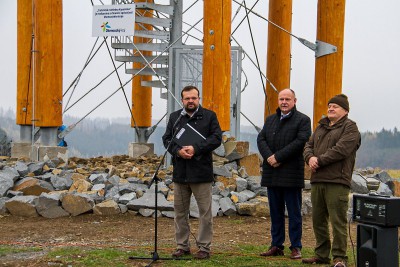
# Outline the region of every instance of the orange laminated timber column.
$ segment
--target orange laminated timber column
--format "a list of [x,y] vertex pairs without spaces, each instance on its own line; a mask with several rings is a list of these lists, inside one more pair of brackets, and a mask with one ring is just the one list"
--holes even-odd
[[34,28],[35,37],[34,56],[35,64],[34,73],[35,85],[33,93],[34,95],[34,110],[35,126],[42,127],[59,127],[62,123],[62,84],[63,62],[62,7],[62,0],[36,0],[34,10],[34,19],[35,23]]
[[337,52],[335,53],[323,56],[316,59],[315,70],[314,106],[313,126],[314,130],[318,124],[318,122],[327,111],[327,102],[334,95],[341,93],[342,89],[343,55],[344,32],[345,12],[345,0],[318,0],[317,21],[317,40],[331,44],[337,47]]
[[[16,123],[20,125],[32,125],[32,111],[34,108],[34,125],[40,127],[56,127],[62,125],[62,24],[62,0],[18,0],[18,24],[17,28],[18,32],[17,57],[17,102]],[[34,37],[32,40],[32,33]]]
[[202,105],[206,108],[210,109],[216,112],[221,126],[222,131],[228,131],[230,128],[230,93],[231,71],[231,47],[230,42],[231,26],[232,0],[204,0],[204,39],[202,79]]
[[[277,90],[281,90],[290,87],[290,71],[291,65],[290,58],[291,42],[290,35],[269,22],[268,29],[267,65],[267,77]],[[269,0],[269,20],[289,32],[291,32],[292,20],[292,0]],[[267,98],[265,102],[265,117],[274,113],[278,106],[278,94],[267,81],[266,88],[266,94]]]
[[32,57],[31,53],[33,41],[32,40],[32,0],[18,0],[17,5],[17,99],[16,122],[19,125],[31,125],[32,115],[32,88],[33,84],[32,65],[31,61]]
[[[131,118],[131,127],[151,127],[152,105],[152,88],[147,86],[142,86],[140,81],[152,81],[152,75],[136,75],[132,81],[132,110],[133,118]],[[151,30],[153,29],[151,25],[147,25],[135,23],[135,30]],[[139,10],[135,11],[147,17],[153,17],[153,10]],[[148,38],[138,37],[134,37],[134,43],[146,43],[152,40]],[[145,64],[135,62],[133,65],[133,69],[139,69],[144,68]],[[145,56],[151,56],[153,52],[149,51],[140,51]],[[135,3],[144,2],[149,2],[153,3],[153,0],[135,0]],[[138,52],[134,50],[135,55],[139,56]]]

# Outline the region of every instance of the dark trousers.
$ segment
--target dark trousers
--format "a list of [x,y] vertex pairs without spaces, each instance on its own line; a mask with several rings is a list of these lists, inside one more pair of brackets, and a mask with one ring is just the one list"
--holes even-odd
[[271,226],[272,246],[276,246],[282,249],[284,248],[285,234],[285,203],[288,212],[289,224],[288,231],[289,229],[289,236],[291,244],[290,249],[295,248],[302,249],[301,237],[302,239],[302,216],[301,212],[302,200],[302,188],[287,187],[289,188],[281,187],[268,187],[268,197],[270,210]]

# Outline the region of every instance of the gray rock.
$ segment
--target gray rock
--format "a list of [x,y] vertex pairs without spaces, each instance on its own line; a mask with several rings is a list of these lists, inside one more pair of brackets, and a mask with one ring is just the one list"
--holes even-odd
[[15,168],[12,168],[8,166],[5,166],[0,172],[0,182],[3,178],[6,179],[10,179],[14,182],[17,181],[18,178],[20,178],[20,176],[18,172]]
[[365,194],[370,192],[369,191],[367,188],[366,180],[359,174],[353,173],[352,178],[351,185],[351,189],[353,193]]
[[267,187],[261,187],[256,189],[255,189],[254,193],[258,196],[268,196],[268,192]]
[[136,192],[136,185],[134,184],[129,183],[125,184],[119,185],[119,191],[118,191],[120,195],[129,194],[127,193],[132,193]]
[[[157,184],[158,190],[158,192],[162,192],[164,190],[169,188],[165,185],[165,183],[164,182],[160,182]],[[148,190],[145,191],[155,193],[155,185],[154,182]]]
[[172,220],[175,216],[175,212],[173,211],[162,211],[162,215],[168,218],[172,218]]
[[45,173],[45,174],[37,176],[36,177],[36,178],[44,181],[49,182],[51,183],[51,179],[52,177],[56,177],[57,176],[52,173]]
[[42,216],[46,218],[56,218],[69,216],[70,214],[61,207],[60,194],[53,194],[43,193],[39,196],[38,201],[36,208],[37,212]]
[[233,203],[231,199],[227,197],[224,197],[220,199],[219,202],[220,207],[224,215],[230,216],[235,215],[236,215],[237,211],[237,210],[234,203]]
[[214,217],[218,216],[218,212],[222,209],[220,207],[219,200],[223,197],[221,196],[213,195],[212,198],[212,216]]
[[382,171],[379,173],[375,174],[375,176],[374,177],[381,182],[387,185],[392,192],[396,191],[395,190],[395,186],[393,180],[393,179],[386,171]]
[[[89,195],[96,205],[97,204],[98,204],[104,201],[105,201],[105,200],[104,196],[96,194],[93,194]],[[115,201],[119,200],[117,199],[118,200],[113,200]]]
[[311,190],[311,185],[310,180],[306,180],[304,181],[305,185],[304,190]]
[[14,183],[11,177],[0,176],[0,197],[2,197],[6,196],[7,192],[14,187]]
[[241,192],[245,190],[247,187],[248,183],[246,179],[239,177],[234,179],[236,180],[236,185],[237,186],[236,190],[237,192]]
[[143,184],[143,181],[137,177],[128,177],[127,180],[129,183],[138,184]]
[[227,188],[226,187],[220,192],[219,196],[220,195],[223,197],[229,197],[231,195],[231,191]]
[[23,194],[24,193],[20,191],[8,190],[7,193],[6,197],[11,198],[15,197],[16,196],[22,196]]
[[220,146],[213,151],[213,153],[217,155],[217,156],[224,157],[225,155],[225,148],[223,144],[220,145]]
[[90,189],[93,191],[98,191],[106,188],[106,185],[104,184],[94,184],[92,188]]
[[36,205],[38,200],[38,196],[17,196],[6,201],[5,205],[7,209],[11,214],[15,216],[28,217],[38,217],[39,215],[36,210]]
[[[154,209],[155,207],[155,201],[156,193],[146,192],[142,197],[129,201],[127,204],[128,209],[131,210],[137,211],[142,208],[147,208]],[[163,211],[170,211],[174,210],[172,202],[167,201],[162,193],[157,193],[157,202],[158,210]]]
[[228,170],[228,171],[232,172],[233,171],[237,171],[238,169],[238,165],[236,161],[231,161],[233,162],[230,162],[224,165]]
[[4,215],[9,214],[9,212],[5,205],[5,202],[11,198],[5,197],[0,197],[0,215]]
[[88,179],[91,183],[95,185],[96,184],[105,184],[107,181],[107,173],[101,173],[99,174],[91,174]]
[[121,204],[119,203],[118,205],[122,214],[126,213],[128,210],[127,206],[123,204]]
[[254,192],[255,191],[259,188],[261,187],[261,176],[250,176],[246,178],[248,185],[247,189],[248,189]]
[[114,186],[107,190],[107,191],[105,195],[105,199],[113,199],[118,201],[118,199],[119,199],[121,195],[119,194],[119,190],[118,186]]
[[216,175],[222,176],[230,178],[232,177],[232,173],[231,172],[226,165],[218,166],[214,165],[213,168],[213,173]]
[[[145,217],[149,217],[154,216],[152,215],[156,212],[155,211],[154,209],[150,209],[142,208],[138,210],[139,214],[140,214]],[[158,217],[160,217],[159,215]]]
[[225,187],[223,183],[221,182],[215,182],[213,186],[212,187],[212,195],[216,195],[220,194],[223,189],[225,189]]
[[236,196],[238,201],[236,202],[241,203],[245,202],[250,198],[245,194],[244,194],[241,192],[231,192],[231,197],[234,196]]
[[240,194],[244,195],[248,198],[246,199],[251,199],[255,197],[256,195],[253,191],[247,190],[243,190],[245,191],[240,192]]
[[59,176],[54,175],[50,178],[50,182],[55,189],[58,190],[68,190],[71,186],[73,182],[74,181],[70,178],[59,177]]
[[123,195],[119,198],[118,203],[123,204],[125,205],[129,203],[129,201],[136,199],[137,197],[135,192],[130,192],[132,193],[127,193]]
[[392,179],[389,174],[386,171],[382,171],[374,175],[374,177],[383,183],[388,184],[386,183],[392,181]]
[[377,191],[378,194],[388,196],[392,196],[393,194],[393,193],[387,184],[381,183],[380,184],[380,185]]
[[41,175],[43,171],[44,162],[39,162],[33,163],[34,162],[28,164],[28,166],[29,172],[34,173],[36,175]]
[[22,177],[26,176],[29,172],[28,166],[25,162],[19,161],[17,161],[14,168],[15,168],[21,177]]
[[302,200],[302,215],[310,215],[312,212],[311,194],[310,192],[309,192],[305,192],[307,193],[303,193]]
[[114,175],[108,178],[108,182],[115,186],[119,185],[120,179],[120,177],[116,175]]

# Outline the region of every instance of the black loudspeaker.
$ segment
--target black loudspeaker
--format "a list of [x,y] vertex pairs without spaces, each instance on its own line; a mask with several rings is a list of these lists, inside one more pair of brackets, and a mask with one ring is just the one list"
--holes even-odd
[[399,267],[398,244],[398,231],[397,227],[382,227],[374,225],[364,224],[357,224],[357,267]]

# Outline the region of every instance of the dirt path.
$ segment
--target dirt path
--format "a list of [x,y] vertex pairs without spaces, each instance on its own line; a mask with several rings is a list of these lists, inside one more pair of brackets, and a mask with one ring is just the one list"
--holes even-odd
[[[155,231],[154,218],[150,218],[129,214],[114,216],[99,216],[90,214],[71,217],[53,219],[47,219],[43,217],[31,218],[25,218],[13,216],[0,216],[0,226],[1,232],[0,245],[33,246],[39,246],[48,250],[58,247],[66,246],[102,248],[121,248],[132,249],[149,246],[149,252],[154,246],[154,239]],[[262,218],[238,216],[230,217],[214,217],[214,229],[213,252],[226,251],[231,247],[239,244],[247,244],[270,245],[270,223],[269,218]],[[158,233],[157,237],[159,247],[168,246],[174,249],[174,238],[173,219],[163,217],[158,219]],[[5,266],[24,266],[25,259],[42,257],[45,253],[28,253],[16,258],[14,256],[0,257],[0,262]],[[311,216],[303,218],[303,247],[314,247],[314,236],[312,230]],[[196,219],[190,219],[192,232],[197,233],[198,224]],[[351,230],[353,240],[355,242],[356,230],[353,223]]]

